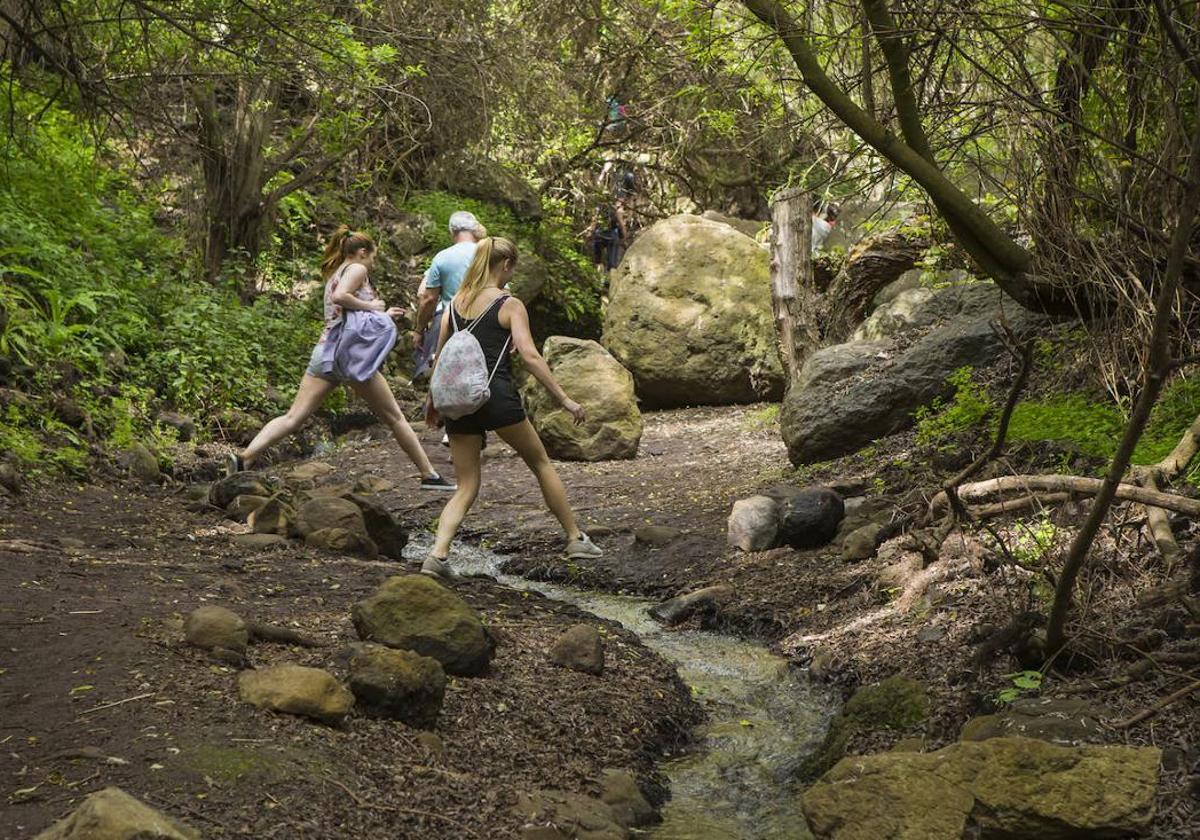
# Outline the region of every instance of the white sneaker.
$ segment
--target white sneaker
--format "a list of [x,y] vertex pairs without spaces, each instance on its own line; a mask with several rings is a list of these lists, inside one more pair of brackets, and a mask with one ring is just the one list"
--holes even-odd
[[595,558],[603,556],[603,552],[591,539],[586,533],[581,533],[580,537],[569,541],[566,548],[566,554],[569,559],[574,559]]
[[445,580],[456,580],[459,576],[446,561],[432,556],[428,556],[423,563],[421,569],[421,573],[428,576]]
[[446,447],[449,447],[450,442],[449,441],[448,433],[444,433],[440,444]]

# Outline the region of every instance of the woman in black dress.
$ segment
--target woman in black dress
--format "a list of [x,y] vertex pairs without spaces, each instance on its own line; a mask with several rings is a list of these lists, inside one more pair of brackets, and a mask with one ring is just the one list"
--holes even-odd
[[[537,479],[547,505],[563,527],[567,540],[566,555],[574,559],[599,556],[603,553],[578,526],[563,485],[531,423],[527,419],[513,380],[508,351],[509,340],[531,373],[580,424],[585,419],[584,409],[564,393],[534,343],[525,306],[504,290],[513,275],[518,257],[516,246],[506,238],[483,238],[455,297],[443,315],[438,354],[455,329],[471,329],[482,348],[489,371],[495,369],[488,402],[471,415],[446,422],[459,487],[439,518],[436,541],[422,567],[422,573],[444,577],[454,577],[447,560],[452,540],[478,494],[481,482],[480,455],[486,433],[493,430],[521,456]],[[428,425],[436,427],[442,423],[430,400],[425,411]]]

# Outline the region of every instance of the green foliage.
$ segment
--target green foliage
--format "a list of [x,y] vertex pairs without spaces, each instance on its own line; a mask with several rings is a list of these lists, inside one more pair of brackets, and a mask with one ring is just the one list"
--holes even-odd
[[916,413],[918,442],[927,445],[940,445],[953,436],[976,426],[993,412],[995,405],[985,388],[974,380],[972,367],[966,366],[953,373],[947,380],[956,390],[949,402],[939,399],[935,400],[932,405],[920,408]]
[[1036,693],[1040,691],[1043,683],[1043,674],[1038,671],[1031,671],[1027,670],[1004,675],[1004,678],[1010,680],[1011,685],[1000,691],[996,699],[1000,704],[1009,704],[1026,694]]
[[544,263],[545,281],[536,306],[549,305],[573,324],[599,323],[600,317],[601,280],[580,249],[580,241],[563,207],[550,203],[542,220],[536,223],[519,221],[507,207],[439,191],[416,192],[404,203],[403,208],[431,218],[437,225],[425,232],[426,242],[431,249],[440,249],[448,244],[446,231],[450,215],[457,210],[469,210],[484,224],[490,234],[511,238],[525,255],[534,254]]
[[1041,401],[1021,401],[1014,410],[1009,429],[1010,437],[1015,440],[1069,442],[1085,454],[1101,457],[1111,456],[1121,432],[1123,421],[1115,406],[1093,402],[1080,394],[1067,394]]
[[25,405],[8,404],[0,429],[0,448],[21,460],[77,472],[85,468],[90,441],[82,430],[71,428],[54,416],[54,399],[70,399],[86,414],[96,437],[120,448],[138,440],[162,442],[164,433],[154,428],[154,417],[165,404],[199,415],[222,408],[263,406],[265,385],[293,380],[318,329],[311,306],[263,299],[248,307],[229,291],[190,279],[180,240],[164,235],[154,222],[156,205],[140,196],[101,146],[68,114],[19,89],[0,117],[16,125],[20,132],[0,152],[0,352],[13,363],[9,375],[35,402]]

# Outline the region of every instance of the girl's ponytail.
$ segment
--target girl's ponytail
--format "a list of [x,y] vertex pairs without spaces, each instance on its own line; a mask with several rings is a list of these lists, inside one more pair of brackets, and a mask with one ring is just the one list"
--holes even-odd
[[373,253],[376,248],[375,244],[369,236],[360,232],[352,232],[348,225],[342,224],[331,235],[326,245],[320,266],[323,279],[328,279],[347,257],[359,250],[364,248]]
[[480,293],[487,287],[491,272],[501,264],[508,261],[516,262],[518,254],[516,246],[509,240],[501,237],[488,237],[481,240],[477,245],[474,257],[454,298],[462,310],[469,310]]

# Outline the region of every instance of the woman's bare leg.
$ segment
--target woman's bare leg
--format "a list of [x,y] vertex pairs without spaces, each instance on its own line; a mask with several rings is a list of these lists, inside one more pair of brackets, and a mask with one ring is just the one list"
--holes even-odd
[[520,423],[498,429],[496,433],[517,452],[536,477],[547,505],[564,529],[568,540],[577,540],[581,535],[575,515],[568,501],[565,488],[547,454],[543,444],[528,419]]
[[463,435],[449,434],[451,454],[456,473],[457,489],[440,515],[435,543],[429,554],[442,561],[448,556],[451,544],[462,522],[478,495],[481,484],[480,454],[482,447],[482,437],[476,434]]
[[383,375],[377,372],[371,379],[363,383],[350,383],[352,388],[368,405],[373,414],[391,430],[394,438],[411,461],[421,472],[422,477],[431,478],[438,475],[423,448],[418,437],[406,419]]
[[336,387],[336,383],[305,373],[293,402],[286,413],[269,421],[240,454],[244,467],[249,469],[264,450],[298,430],[308,418],[321,404],[326,396]]

